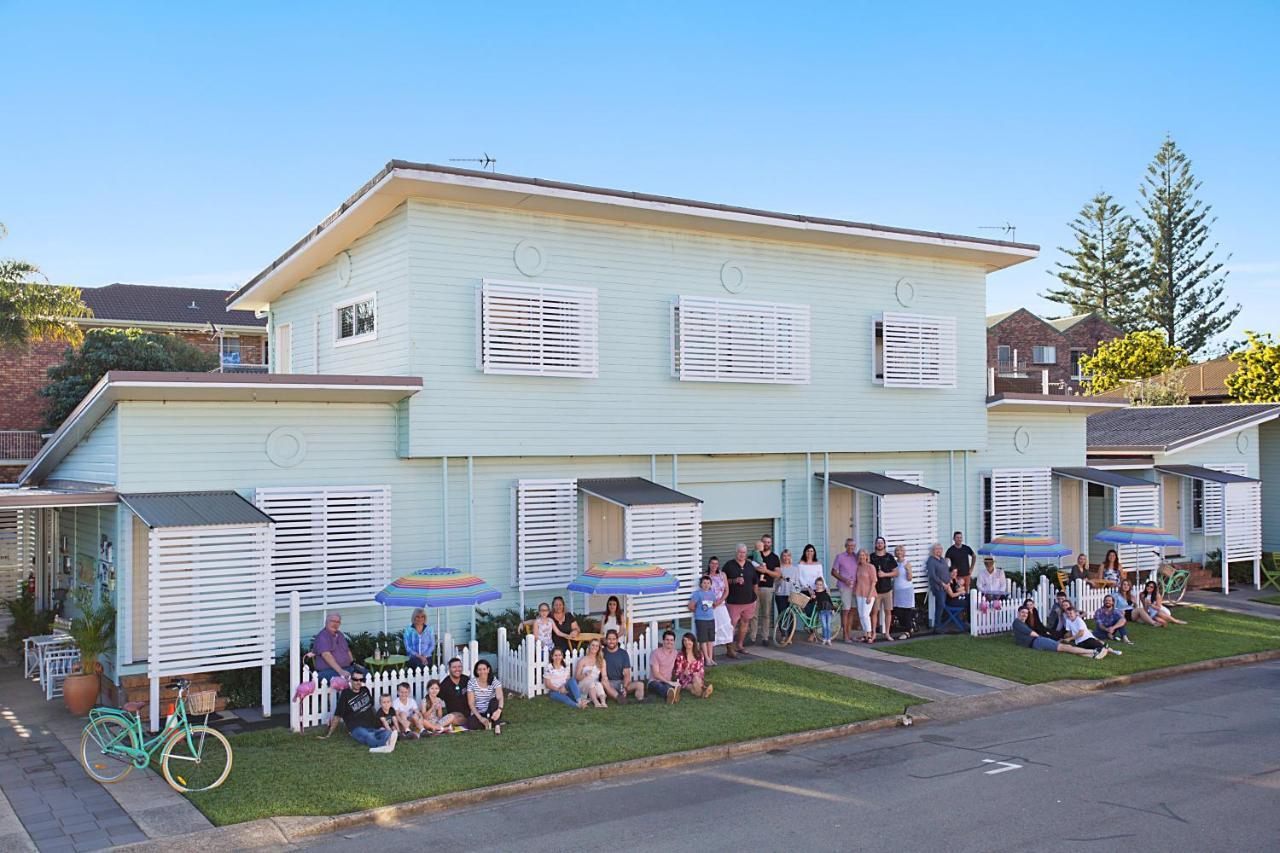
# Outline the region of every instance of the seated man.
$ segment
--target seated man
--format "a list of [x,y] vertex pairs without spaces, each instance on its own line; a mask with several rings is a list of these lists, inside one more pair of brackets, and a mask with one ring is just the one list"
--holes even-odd
[[671,630],[666,630],[662,636],[662,645],[650,654],[650,671],[647,686],[649,690],[666,699],[667,704],[674,704],[680,700],[680,687],[674,672],[677,655],[675,644],[675,633]]
[[340,721],[344,723],[351,737],[369,748],[371,753],[389,753],[394,750],[398,736],[394,728],[389,729],[381,727],[372,694],[365,685],[365,671],[361,668],[354,668],[351,673],[349,686],[339,693],[334,712],[330,720],[327,733],[320,739],[328,739],[336,729]]
[[468,695],[470,678],[464,674],[461,660],[455,656],[448,663],[448,676],[440,682],[439,697],[444,704],[445,714],[438,722],[442,727],[455,726],[465,727],[470,714]]
[[1101,652],[1097,657],[1103,657],[1106,653],[1123,654],[1117,650],[1112,650],[1105,644],[1092,635],[1087,626],[1083,617],[1072,605],[1068,604],[1063,611],[1064,641],[1072,643],[1076,646],[1094,651]]
[[978,573],[977,586],[982,596],[981,606],[984,611],[988,604],[993,602],[996,609],[1000,608],[1000,602],[1009,597],[1009,590],[1008,579],[1005,573],[997,568],[993,557],[987,555],[984,559],[984,570]]
[[312,651],[315,656],[315,673],[317,680],[331,680],[336,677],[349,679],[353,661],[346,636],[340,630],[342,619],[340,613],[332,612],[327,615],[324,628],[313,638]]
[[632,672],[629,654],[620,646],[617,631],[611,629],[606,633],[604,657],[605,661],[606,675],[603,685],[607,695],[621,704],[626,704],[628,693],[634,693],[637,700],[644,700],[644,684],[640,681],[632,681]]
[[1104,597],[1103,604],[1094,614],[1095,625],[1094,636],[1103,643],[1118,639],[1129,645],[1133,645],[1127,634],[1127,622],[1122,611],[1115,606],[1115,597],[1109,594]]
[[1090,656],[1095,659],[1103,658],[1108,651],[1105,647],[1097,651],[1091,651],[1085,648],[1058,642],[1048,637],[1042,636],[1032,629],[1028,623],[1029,609],[1024,606],[1018,609],[1016,618],[1012,625],[1012,631],[1015,644],[1037,650]]
[[1065,591],[1059,591],[1056,596],[1054,605],[1045,619],[1045,623],[1049,638],[1060,640],[1065,636],[1064,614],[1065,608],[1070,606],[1070,601]]

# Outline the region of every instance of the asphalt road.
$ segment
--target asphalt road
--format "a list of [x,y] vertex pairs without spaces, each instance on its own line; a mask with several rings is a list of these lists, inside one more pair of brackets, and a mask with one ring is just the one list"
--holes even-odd
[[[839,850],[948,853],[1036,850],[1280,850],[1280,662],[1225,669],[1096,694],[1067,702],[944,725],[926,725],[853,737],[770,755],[528,796],[385,827],[371,827],[324,839],[314,849],[383,851],[470,850],[566,851],[571,850]],[[569,728],[563,745],[573,745]]]

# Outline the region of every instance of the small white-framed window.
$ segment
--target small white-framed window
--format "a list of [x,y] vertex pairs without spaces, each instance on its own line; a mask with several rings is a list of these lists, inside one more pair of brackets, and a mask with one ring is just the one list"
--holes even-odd
[[810,379],[811,324],[809,305],[681,295],[672,302],[672,374],[682,381],[738,382],[784,384],[807,384]]
[[241,342],[239,336],[226,336],[221,338],[220,345],[220,360],[222,365],[237,365],[241,364],[242,353],[241,348]]
[[598,374],[599,320],[597,288],[484,279],[477,293],[477,366],[486,374],[595,378]]
[[1072,348],[1070,352],[1070,368],[1071,378],[1075,380],[1080,380],[1084,378],[1081,372],[1081,358],[1088,353],[1088,349],[1078,348]]
[[1056,351],[1056,346],[1033,346],[1033,363],[1039,365],[1047,365],[1056,364],[1057,360]]
[[872,382],[888,387],[917,388],[955,388],[957,373],[957,338],[955,318],[887,312],[872,318]]
[[370,293],[334,304],[333,310],[334,326],[334,346],[342,346],[377,339],[377,322],[376,293]]

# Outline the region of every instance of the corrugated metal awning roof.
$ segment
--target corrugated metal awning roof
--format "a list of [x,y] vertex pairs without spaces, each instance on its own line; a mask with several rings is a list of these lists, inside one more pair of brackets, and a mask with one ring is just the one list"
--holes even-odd
[[149,528],[246,525],[264,525],[274,523],[273,519],[235,492],[221,491],[121,494],[120,498]]
[[[833,472],[829,474],[829,482],[842,487],[877,496],[920,494],[937,494],[938,491],[872,472],[862,471],[858,472]],[[815,477],[823,480],[824,474],[816,473]]]
[[1147,480],[1093,467],[1053,467],[1052,472],[1057,475],[1110,487],[1128,487],[1145,486],[1154,488],[1157,484]]
[[623,506],[702,503],[701,499],[682,493],[640,477],[580,479],[577,482],[579,489],[590,494]]
[[0,509],[14,510],[84,506],[109,506],[117,503],[118,495],[113,491],[74,490],[45,488],[25,488],[0,488]]
[[1252,483],[1261,482],[1258,479],[1226,472],[1219,471],[1201,466],[1178,464],[1174,465],[1155,465],[1156,470],[1184,477],[1223,484],[1238,483]]

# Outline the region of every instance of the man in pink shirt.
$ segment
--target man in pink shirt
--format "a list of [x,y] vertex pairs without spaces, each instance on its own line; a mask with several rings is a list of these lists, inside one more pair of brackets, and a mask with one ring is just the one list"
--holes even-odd
[[675,632],[668,630],[663,633],[661,646],[650,653],[650,671],[646,689],[666,698],[667,704],[674,704],[680,700],[680,687],[675,678],[674,668],[678,653],[675,647]]
[[841,598],[841,623],[843,640],[848,643],[853,643],[852,634],[852,622],[854,610],[854,587],[857,576],[857,563],[856,546],[853,538],[845,539],[845,551],[837,556],[832,564],[831,572],[837,583]]

